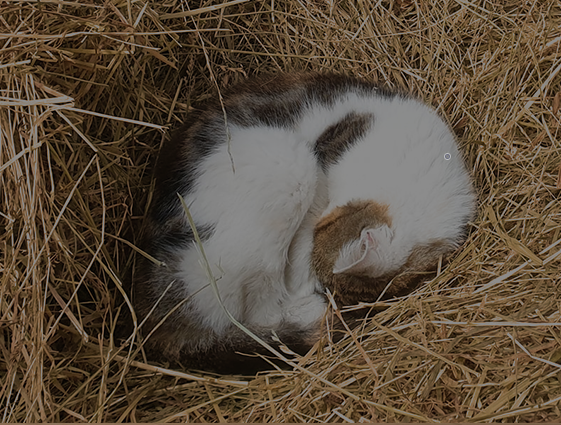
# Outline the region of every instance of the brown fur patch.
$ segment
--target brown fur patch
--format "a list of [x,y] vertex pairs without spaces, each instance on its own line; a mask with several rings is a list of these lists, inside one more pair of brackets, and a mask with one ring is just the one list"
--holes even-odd
[[358,219],[362,220],[364,218],[377,220],[380,224],[384,223],[391,227],[391,218],[388,214],[388,205],[377,203],[373,201],[352,201],[343,206],[335,208],[331,213],[320,219],[314,230],[315,237],[319,233],[342,219],[346,219],[346,222]]

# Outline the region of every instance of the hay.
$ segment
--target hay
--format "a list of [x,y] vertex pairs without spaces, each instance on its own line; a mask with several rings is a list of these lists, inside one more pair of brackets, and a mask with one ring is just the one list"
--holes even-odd
[[[404,0],[373,2],[276,1],[184,2],[104,1],[7,1],[0,6],[0,357],[2,422],[143,421],[351,422],[356,421],[549,421],[561,417],[561,301],[559,272],[561,257],[561,149],[560,145],[561,59],[561,5],[556,1]],[[118,317],[129,307],[117,300],[133,265],[138,230],[150,198],[152,161],[169,129],[179,124],[192,102],[204,100],[219,88],[243,77],[268,71],[313,69],[346,72],[417,93],[440,109],[457,131],[480,192],[481,208],[467,243],[435,279],[410,296],[397,301],[335,346],[328,343],[299,362],[306,370],[265,373],[253,379],[211,376],[146,364],[133,338],[121,347],[113,337]]]

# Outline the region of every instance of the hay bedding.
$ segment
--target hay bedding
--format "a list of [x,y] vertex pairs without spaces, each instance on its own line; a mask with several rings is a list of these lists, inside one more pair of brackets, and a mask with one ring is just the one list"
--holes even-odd
[[[549,421],[561,417],[561,355],[559,266],[561,260],[560,145],[561,61],[561,5],[558,1],[404,0],[374,2],[280,1],[181,2],[111,1],[5,1],[0,1],[0,289],[0,393],[2,421],[161,421],[345,422],[356,421]],[[409,297],[395,302],[337,345],[328,344],[299,363],[307,370],[265,373],[252,380],[169,370],[145,363],[135,340],[121,346],[114,337],[118,316],[129,308],[118,297],[133,265],[138,232],[151,193],[150,174],[160,143],[192,105],[246,75],[293,69],[340,71],[410,90],[440,108],[459,135],[480,192],[481,208],[468,241],[439,276]]]

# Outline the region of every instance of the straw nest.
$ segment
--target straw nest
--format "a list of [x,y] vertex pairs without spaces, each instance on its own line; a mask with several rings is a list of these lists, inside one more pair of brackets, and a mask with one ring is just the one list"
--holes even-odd
[[[561,4],[555,1],[487,0],[398,0],[371,2],[275,0],[215,2],[88,0],[0,1],[0,316],[0,392],[2,421],[161,421],[344,422],[355,421],[550,421],[561,416],[561,332],[559,271],[561,259],[560,146],[561,60]],[[122,302],[122,287],[134,264],[138,232],[151,195],[151,172],[160,144],[181,121],[192,104],[215,94],[218,89],[249,75],[282,70],[328,70],[356,75],[416,93],[440,109],[457,132],[480,194],[479,216],[471,226],[469,239],[434,280],[404,299],[392,301],[386,309],[337,344],[327,343],[299,361],[304,370],[269,372],[253,378],[208,375],[146,363],[134,337],[122,345],[113,334],[129,304]]]

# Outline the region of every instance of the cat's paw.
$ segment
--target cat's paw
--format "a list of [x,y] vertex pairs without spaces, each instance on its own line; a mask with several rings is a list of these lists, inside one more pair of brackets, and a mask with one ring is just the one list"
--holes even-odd
[[323,295],[315,293],[298,299],[293,300],[291,304],[285,306],[284,321],[304,327],[305,327],[316,322],[322,318],[327,309],[327,301]]

